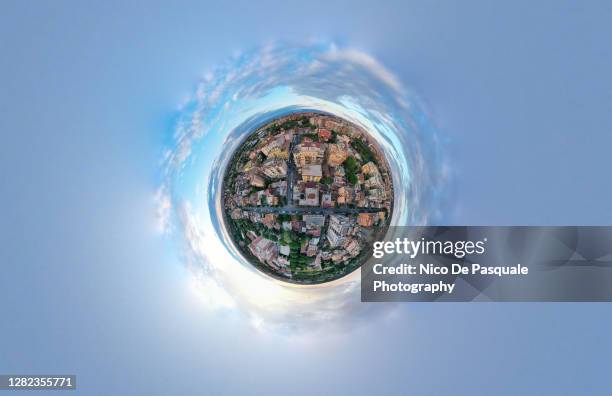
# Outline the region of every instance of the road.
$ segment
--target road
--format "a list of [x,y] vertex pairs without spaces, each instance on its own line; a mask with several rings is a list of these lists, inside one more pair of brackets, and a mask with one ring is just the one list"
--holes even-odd
[[293,187],[295,180],[295,176],[297,172],[296,166],[292,158],[292,154],[294,150],[295,145],[299,139],[299,135],[295,132],[289,147],[289,153],[287,175],[287,188],[286,207],[293,207]]
[[294,215],[295,214],[321,214],[325,215],[338,214],[348,214],[371,213],[381,212],[384,209],[374,208],[359,208],[337,207],[330,208],[314,207],[291,207],[287,206],[275,207],[257,207],[249,206],[247,207],[240,207],[241,209],[265,214],[267,213],[284,214]]

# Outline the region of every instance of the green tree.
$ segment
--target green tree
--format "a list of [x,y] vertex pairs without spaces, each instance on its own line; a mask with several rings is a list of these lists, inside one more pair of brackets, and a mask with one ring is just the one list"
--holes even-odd
[[327,177],[323,177],[320,181],[320,183],[328,185],[332,183],[333,180],[334,179],[329,176],[325,176]]
[[344,165],[346,172],[346,176],[349,183],[353,185],[357,183],[358,179],[355,173],[359,170],[359,166],[356,159],[354,157],[350,156],[344,161]]
[[282,238],[285,243],[290,244],[293,240],[292,236],[290,232],[286,230],[284,230],[282,234]]
[[345,171],[355,173],[359,168],[357,161],[353,156],[349,156],[344,162]]
[[372,151],[368,145],[367,144],[367,143],[360,139],[354,139],[352,143],[353,146],[361,156],[364,161],[367,162],[371,161],[375,162],[375,157]]

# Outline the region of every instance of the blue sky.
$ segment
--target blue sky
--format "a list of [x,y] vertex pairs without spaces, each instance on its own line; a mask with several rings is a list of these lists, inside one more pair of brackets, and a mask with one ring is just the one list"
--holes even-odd
[[335,41],[371,54],[423,97],[448,144],[448,157],[454,173],[453,205],[447,221],[456,224],[612,225],[612,183],[608,182],[612,121],[612,45],[612,4],[604,1],[523,1],[503,2],[472,1],[332,2],[174,2],[107,2],[96,4],[64,1],[44,3],[2,2],[0,16],[0,130],[4,139],[0,149],[2,224],[0,231],[0,373],[77,373],[79,394],[268,394],[373,393],[489,395],[542,394],[609,394],[612,314],[610,304],[443,304],[404,304],[369,324],[355,323],[354,329],[302,339],[259,333],[234,314],[210,311],[190,286],[176,246],[156,233],[154,195],[159,183],[159,158],[181,103],[205,71],[234,54],[276,40],[300,42],[311,38]]

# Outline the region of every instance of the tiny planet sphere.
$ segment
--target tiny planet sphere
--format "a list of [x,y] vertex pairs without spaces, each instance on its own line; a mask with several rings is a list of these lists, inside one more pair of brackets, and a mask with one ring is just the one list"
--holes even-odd
[[234,152],[224,175],[223,190],[224,220],[234,243],[249,262],[262,272],[277,279],[298,284],[318,284],[338,279],[358,269],[367,258],[372,242],[384,237],[389,226],[393,208],[393,187],[388,162],[372,137],[366,130],[344,119],[327,113],[311,112],[297,112],[271,120],[250,133]]

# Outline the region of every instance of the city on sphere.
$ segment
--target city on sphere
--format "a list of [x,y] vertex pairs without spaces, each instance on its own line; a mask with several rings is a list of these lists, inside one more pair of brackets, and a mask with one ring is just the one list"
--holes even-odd
[[224,217],[233,241],[249,262],[268,275],[293,283],[314,284],[335,280],[352,272],[360,266],[366,258],[367,247],[377,238],[382,238],[387,231],[393,208],[393,184],[387,161],[373,139],[364,129],[336,116],[312,112],[298,112],[275,119],[252,132],[234,153],[226,170],[224,181]]

